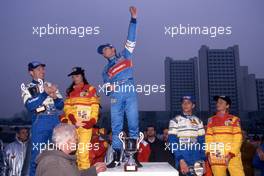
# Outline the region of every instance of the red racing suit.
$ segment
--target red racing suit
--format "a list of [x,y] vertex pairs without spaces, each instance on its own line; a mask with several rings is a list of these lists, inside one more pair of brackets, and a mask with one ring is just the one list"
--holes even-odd
[[104,160],[106,153],[108,145],[108,142],[105,140],[101,139],[100,135],[103,134],[103,135],[105,134],[104,129],[100,129],[94,128],[93,130],[93,134],[91,142],[92,146],[92,148],[89,152],[89,154],[90,162],[91,166],[97,163],[98,162],[104,162]]

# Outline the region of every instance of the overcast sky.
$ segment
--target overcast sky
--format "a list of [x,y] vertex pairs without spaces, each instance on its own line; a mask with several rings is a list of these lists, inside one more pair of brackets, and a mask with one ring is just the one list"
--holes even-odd
[[[85,68],[89,82],[96,86],[102,83],[101,73],[104,65],[107,63],[96,51],[97,46],[106,42],[110,42],[120,50],[123,46],[126,37],[129,18],[128,6],[135,5],[138,9],[138,31],[137,44],[134,56],[135,77],[138,84],[164,84],[164,57],[168,56],[178,59],[186,59],[198,55],[198,50],[203,43],[212,48],[224,48],[238,44],[240,48],[240,64],[249,66],[249,71],[260,78],[264,78],[263,64],[264,36],[263,10],[264,0],[231,0],[212,1],[208,0],[165,0],[155,1],[151,0],[137,1],[114,0],[110,1],[97,0],[93,1],[81,0],[77,1],[63,0],[47,0],[43,1],[27,0],[22,1],[6,0],[0,2],[0,57],[1,61],[0,70],[1,89],[0,94],[1,99],[0,106],[0,117],[8,117],[24,109],[20,94],[20,83],[29,82],[30,78],[27,72],[27,63],[32,60],[38,60],[47,64],[47,80],[57,84],[63,93],[71,81],[67,76],[73,66],[81,66]],[[188,35],[171,38],[165,34],[164,26],[176,26],[180,24],[194,26],[232,26],[232,35],[224,35],[214,38],[208,36]],[[46,24],[62,26],[100,26],[100,34],[83,37],[58,35],[39,37],[33,34],[32,26],[48,26]],[[149,96],[139,95],[140,110],[164,110],[165,98],[163,93]],[[107,97],[102,96],[102,106],[107,109],[110,101]]]

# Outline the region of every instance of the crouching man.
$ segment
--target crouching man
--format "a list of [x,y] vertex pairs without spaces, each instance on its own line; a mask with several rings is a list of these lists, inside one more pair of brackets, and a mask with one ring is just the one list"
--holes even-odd
[[88,169],[83,170],[79,171],[76,163],[77,161],[75,153],[76,153],[77,145],[78,144],[76,131],[75,126],[63,123],[55,127],[53,131],[52,142],[53,140],[53,145],[39,155],[36,160],[37,164],[36,176],[54,176],[52,175],[61,176],[96,176],[100,172],[106,171],[106,165],[103,163],[98,163]]

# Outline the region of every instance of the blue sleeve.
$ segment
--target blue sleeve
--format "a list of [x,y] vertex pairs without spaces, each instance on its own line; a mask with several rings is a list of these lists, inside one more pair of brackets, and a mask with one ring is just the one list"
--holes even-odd
[[[253,166],[257,168],[258,169],[263,169],[264,167],[264,161],[261,161],[257,153],[257,151],[253,159]],[[264,150],[264,144],[262,147],[262,150]]]
[[135,47],[136,40],[136,36],[137,20],[135,18],[131,18],[130,24],[129,25],[128,34],[126,42],[124,51],[122,53],[123,57],[129,59],[131,58],[133,51]]
[[38,97],[30,98],[26,101],[25,105],[28,111],[32,112],[36,110],[41,104],[42,106],[42,104],[48,96],[49,95],[45,92],[41,93],[37,96]]
[[62,110],[64,106],[64,102],[62,98],[58,98],[54,100],[54,104],[56,108],[56,109],[61,110]]
[[170,147],[171,151],[175,158],[175,164],[177,169],[179,166],[179,161],[182,159],[184,159],[184,157],[181,152],[181,150],[173,150],[172,149],[173,144],[176,145],[177,145],[177,149],[179,148],[179,138],[175,135],[170,134],[168,137],[168,140],[170,144]]
[[205,145],[205,135],[201,136],[198,136],[198,142],[200,145],[200,155],[201,159],[205,161],[206,159],[206,157],[205,152],[207,151],[205,151],[203,146]]

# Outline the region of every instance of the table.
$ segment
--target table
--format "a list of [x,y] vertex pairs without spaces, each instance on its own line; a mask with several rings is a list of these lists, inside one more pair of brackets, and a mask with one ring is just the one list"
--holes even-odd
[[99,173],[98,176],[177,176],[179,175],[177,170],[175,169],[170,165],[166,162],[147,162],[145,163],[140,163],[144,166],[142,168],[138,168],[138,171],[136,172],[125,172],[124,170],[124,166],[122,165],[115,168],[109,169],[107,169],[107,171]]

